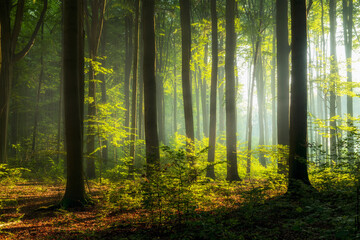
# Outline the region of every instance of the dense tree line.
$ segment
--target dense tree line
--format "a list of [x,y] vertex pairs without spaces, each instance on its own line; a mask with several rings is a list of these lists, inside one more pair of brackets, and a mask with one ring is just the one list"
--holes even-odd
[[[264,168],[274,165],[277,172],[289,177],[289,190],[293,190],[298,180],[310,186],[307,164],[336,164],[357,149],[354,144],[357,122],[354,106],[358,79],[352,79],[353,62],[352,57],[359,40],[354,35],[358,19],[353,0],[335,1],[279,0],[275,1],[231,0],[129,1],[84,0],[72,1],[43,0],[31,2],[3,0],[0,4],[1,47],[0,104],[0,162],[21,165],[44,171],[47,167],[57,165],[61,174],[66,162],[67,189],[62,203],[67,206],[88,200],[85,194],[84,178],[94,179],[107,170],[120,166],[126,166],[128,178],[134,179],[136,174],[143,174],[149,179],[158,174],[166,160],[159,149],[161,145],[186,148],[188,162],[194,169],[194,179],[202,174],[199,166],[205,166],[206,176],[212,179],[225,178],[229,181],[239,181],[243,178],[250,178],[254,167],[259,164]],[[270,145],[270,151],[279,154],[273,160],[265,154]],[[220,165],[226,163],[226,176],[219,174]],[[221,147],[226,148],[226,156],[217,154]],[[206,158],[197,157],[201,151],[208,154]],[[345,136],[347,145],[340,145]],[[339,34],[339,21],[343,28]],[[319,151],[326,152],[320,158]]]

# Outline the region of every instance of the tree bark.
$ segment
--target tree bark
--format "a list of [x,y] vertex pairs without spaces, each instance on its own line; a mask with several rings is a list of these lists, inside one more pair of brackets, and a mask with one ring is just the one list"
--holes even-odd
[[136,138],[136,110],[137,94],[137,90],[138,68],[138,59],[139,37],[139,20],[140,2],[141,1],[137,0],[135,2],[135,20],[134,41],[133,64],[133,76],[132,93],[131,116],[131,133],[130,152],[131,162],[129,170],[129,178],[134,179],[135,158],[136,142],[135,144]]
[[143,0],[142,4],[143,8],[142,14],[143,30],[144,54],[143,76],[144,86],[145,124],[146,159],[146,173],[148,178],[152,178],[159,170],[160,166],[160,162],[159,145],[157,123],[156,89],[155,68],[155,57],[156,53],[155,48],[155,27],[154,16],[155,0]]
[[226,179],[229,181],[239,181],[240,179],[238,172],[237,165],[236,134],[236,117],[235,94],[235,84],[234,63],[234,59],[236,48],[235,21],[235,9],[236,7],[235,0],[226,0],[226,38],[225,61],[226,83],[226,135],[227,157],[227,175]]
[[82,1],[64,0],[63,4],[64,24],[63,60],[64,74],[64,92],[65,126],[65,141],[67,153],[66,159],[67,167],[67,178],[65,194],[60,203],[61,206],[68,207],[82,206],[88,201],[85,191],[83,169],[82,153],[83,147],[83,115],[83,79],[84,70],[83,61],[84,57],[83,53],[83,6]]
[[216,121],[217,91],[217,86],[218,64],[218,46],[217,19],[216,4],[216,0],[211,0],[210,5],[211,3],[211,19],[212,29],[211,27],[212,35],[212,61],[211,80],[211,84],[210,107],[210,117],[209,138],[208,161],[209,165],[207,168],[206,176],[210,178],[215,179],[214,163],[215,159],[216,134]]
[[298,190],[298,181],[306,185],[310,185],[307,169],[307,57],[306,8],[306,0],[291,0],[291,28],[292,50],[292,72],[291,97],[290,120],[290,144],[289,167],[289,175],[288,192],[293,192]]
[[[351,86],[352,82],[352,39],[353,17],[353,0],[342,0],[343,12],[343,22],[344,38],[344,42],[346,59],[347,79],[347,83]],[[347,113],[350,117],[347,122],[347,126],[353,126],[353,122],[351,118],[353,115],[353,99],[351,96],[347,96]],[[347,136],[348,140],[348,152],[353,154],[354,150],[353,133],[348,132]],[[352,87],[349,88],[350,91],[352,91]]]
[[[186,138],[187,149],[190,155],[194,154],[193,153],[194,147],[194,130],[193,117],[192,96],[191,92],[190,71],[191,49],[191,36],[190,13],[190,0],[181,0],[180,3],[180,12],[181,24],[182,48],[182,87],[183,91],[184,111],[185,120]],[[192,156],[188,159],[192,161]]]
[[338,78],[337,62],[336,47],[336,0],[329,0],[329,6],[330,28],[330,81],[329,85],[330,89],[330,147],[331,160],[337,162],[337,149],[336,124],[336,120],[331,118],[336,117],[336,82]]

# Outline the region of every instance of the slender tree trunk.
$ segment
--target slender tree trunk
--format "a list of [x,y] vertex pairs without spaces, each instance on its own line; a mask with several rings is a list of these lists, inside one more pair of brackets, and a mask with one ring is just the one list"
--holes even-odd
[[126,112],[125,113],[125,120],[124,125],[126,132],[130,132],[129,128],[130,126],[129,121],[130,123],[130,84],[131,70],[133,51],[133,18],[131,13],[127,13],[129,14],[125,17],[125,49],[126,47],[125,54],[126,58],[124,67],[125,67],[124,71],[125,75],[124,88],[124,99]]
[[185,124],[187,143],[187,148],[190,154],[192,154],[194,147],[194,128],[193,119],[192,96],[191,92],[190,71],[191,47],[191,37],[190,14],[190,0],[181,0],[180,3],[180,9],[182,44],[182,84],[183,94],[184,108]]
[[[321,0],[321,28],[322,36],[321,40],[322,47],[321,45],[322,51],[322,71],[323,69],[322,78],[324,82],[326,78],[326,58],[325,60],[326,52],[325,32],[324,19],[324,5],[323,0]],[[324,91],[323,103],[324,107],[324,119],[327,119],[328,117],[327,95]],[[323,151],[324,149],[326,156],[328,153],[328,138],[323,137]],[[328,133],[328,129],[326,128],[324,130],[326,136]]]
[[[100,84],[101,88],[101,103],[106,105],[107,101],[107,96],[106,79],[106,75],[104,74],[100,74],[99,78],[101,82]],[[105,166],[106,167],[108,163],[108,148],[109,150],[108,140],[105,138],[101,140],[102,142],[102,146],[101,150],[102,160]],[[105,20],[104,19],[103,28],[103,33],[102,33],[100,49],[101,51],[101,57],[105,57],[106,51],[106,31],[107,29]],[[106,67],[106,59],[102,60],[102,67]]]
[[160,169],[160,161],[159,146],[157,122],[156,90],[155,67],[155,58],[156,54],[155,45],[155,23],[154,18],[155,4],[155,0],[143,0],[142,5],[143,38],[144,46],[144,59],[143,70],[144,94],[145,116],[145,131],[146,153],[146,173],[148,178],[152,178]]
[[235,11],[236,5],[235,0],[226,0],[226,39],[225,60],[226,82],[226,135],[227,157],[227,181],[239,181],[240,179],[238,172],[237,164],[236,135],[236,117],[235,94],[235,85],[234,64],[234,60],[236,48],[235,21]]
[[137,89],[138,67],[138,58],[139,36],[139,20],[140,2],[141,1],[137,0],[135,2],[135,21],[134,42],[133,65],[133,82],[132,89],[131,120],[131,135],[130,152],[130,156],[132,161],[129,170],[129,178],[134,179],[135,158],[136,142],[135,144],[136,138],[136,111]]
[[174,80],[173,85],[174,91],[173,108],[173,118],[174,134],[177,133],[178,129],[177,128],[177,76],[176,59],[177,61],[176,40],[174,35],[174,37],[174,73]]
[[[265,121],[264,117],[265,111],[265,90],[263,74],[262,57],[261,43],[262,41],[263,40],[259,39],[258,49],[258,59],[257,63],[258,67],[258,70],[256,78],[257,93],[258,105],[259,128],[259,143],[260,147],[264,145],[265,143]],[[265,159],[264,154],[261,150],[259,153],[259,161],[262,166],[266,167],[266,163]]]
[[208,161],[209,165],[207,168],[206,176],[210,178],[215,179],[214,165],[215,157],[216,135],[216,112],[217,100],[216,102],[217,96],[216,97],[217,90],[217,86],[218,64],[218,44],[217,23],[216,0],[211,0],[210,5],[211,3],[211,14],[212,30],[211,28],[212,34],[212,60],[211,83],[210,107],[210,117],[209,138]]
[[193,72],[195,88],[196,108],[196,138],[199,140],[203,139],[202,138],[200,132],[200,94],[201,76],[201,71],[200,67],[195,67],[195,71]]
[[[346,57],[347,79],[347,83],[351,86],[352,82],[352,40],[353,18],[353,0],[343,0],[342,4],[343,6],[343,23],[344,37],[345,53]],[[353,120],[351,119],[353,116],[353,99],[351,96],[347,96],[347,113],[349,116],[347,123],[348,126],[353,126]],[[349,131],[347,135],[348,141],[348,152],[353,154],[354,150],[353,133]],[[353,87],[348,87],[351,92]]]
[[205,68],[202,69],[204,70],[202,79],[200,79],[198,80],[202,82],[201,85],[201,97],[202,109],[203,129],[203,133],[204,137],[208,137],[209,136],[208,131],[209,133],[209,126],[208,122],[209,122],[208,116],[208,112],[207,93],[207,88],[206,77],[206,67],[208,63],[207,58],[208,60],[208,44],[206,44],[205,47],[204,60]]
[[277,139],[276,116],[276,87],[275,76],[276,56],[276,24],[274,24],[273,36],[272,43],[272,55],[271,66],[272,64],[271,73],[271,86],[272,106],[272,145],[276,145],[277,143]]
[[[218,89],[219,101],[219,136],[223,136],[225,131],[225,121],[224,119],[225,115],[225,111],[224,84],[224,66],[220,66],[222,67],[219,67],[219,85]],[[219,52],[223,52],[224,48],[224,44],[223,37],[220,36],[219,47]],[[224,62],[223,58],[221,56],[219,60],[220,64]]]
[[299,186],[297,182],[299,181],[306,185],[310,185],[307,169],[307,56],[306,11],[306,0],[291,0],[291,28],[292,50],[292,75],[291,94],[290,123],[290,144],[289,167],[289,175],[288,192],[293,192],[297,191]]
[[337,140],[336,133],[336,120],[331,118],[336,117],[336,83],[338,76],[337,66],[336,45],[336,0],[329,0],[329,5],[330,27],[330,84],[329,82],[330,88],[330,148],[331,160],[337,162],[337,147],[336,138]]
[[[40,70],[38,86],[37,91],[36,104],[34,116],[34,124],[32,138],[32,154],[34,155],[36,147],[37,133],[38,124],[39,114],[39,105],[40,101],[41,87],[43,82],[44,74],[44,65],[43,56],[43,52],[41,49],[40,58]],[[41,46],[43,43],[43,25],[45,24],[42,24],[41,29]]]

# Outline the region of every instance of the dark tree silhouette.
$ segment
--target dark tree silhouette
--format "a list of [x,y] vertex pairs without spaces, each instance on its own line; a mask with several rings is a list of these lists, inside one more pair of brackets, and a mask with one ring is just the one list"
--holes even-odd
[[236,120],[235,97],[235,79],[234,64],[236,48],[235,23],[235,9],[236,7],[235,0],[226,0],[226,31],[225,62],[226,86],[226,135],[227,157],[227,181],[239,181],[240,179],[238,174],[237,163],[236,138]]
[[290,144],[289,167],[289,175],[288,192],[295,192],[298,188],[300,182],[306,185],[310,185],[307,169],[307,43],[306,0],[291,0],[291,24],[292,54],[292,75],[291,94],[290,123]]
[[192,106],[191,82],[190,81],[190,70],[191,48],[191,37],[190,14],[190,0],[181,0],[180,3],[181,32],[182,40],[182,81],[183,97],[184,105],[185,125],[188,151],[193,152],[194,136],[193,111]]
[[147,168],[146,172],[148,177],[151,178],[155,172],[159,170],[160,164],[159,144],[157,126],[156,92],[155,69],[155,25],[154,16],[155,0],[143,0],[143,10],[142,14],[143,30],[144,54],[143,72],[145,116],[145,131],[146,153],[146,158]]
[[59,205],[65,207],[73,207],[82,206],[86,203],[88,199],[85,192],[83,164],[83,122],[84,74],[84,49],[83,20],[83,4],[82,0],[75,1],[73,0],[64,0],[63,5],[64,24],[63,35],[63,54],[64,94],[65,131],[65,141],[67,154],[66,156],[67,178],[65,194]]
[[211,0],[210,5],[211,3],[211,10],[212,32],[212,61],[211,84],[210,107],[210,115],[209,138],[209,144],[208,157],[208,161],[210,165],[208,166],[206,176],[215,179],[214,165],[213,165],[215,158],[216,131],[216,116],[217,94],[217,85],[218,63],[218,46],[217,21],[216,4],[216,0]]

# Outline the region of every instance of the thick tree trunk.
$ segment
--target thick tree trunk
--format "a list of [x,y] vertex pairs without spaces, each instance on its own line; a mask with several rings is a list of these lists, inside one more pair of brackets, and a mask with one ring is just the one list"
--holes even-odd
[[82,1],[64,0],[63,4],[64,24],[63,60],[64,74],[64,98],[65,120],[65,141],[67,153],[66,159],[67,167],[67,180],[65,194],[59,205],[66,207],[83,206],[87,201],[84,184],[83,165],[83,155],[82,151],[83,147],[83,123],[83,97],[83,79],[84,70],[83,61],[84,57],[83,52],[83,17],[83,8]]
[[306,0],[291,0],[291,22],[292,56],[292,75],[291,94],[290,123],[290,144],[289,167],[289,175],[288,192],[298,191],[298,182],[299,181],[306,185],[310,185],[307,169],[307,59],[306,8]]
[[216,122],[217,90],[217,86],[218,64],[218,44],[217,23],[216,0],[211,0],[210,5],[211,3],[211,19],[212,29],[211,27],[212,35],[212,60],[211,83],[210,107],[210,117],[209,138],[208,161],[209,165],[207,168],[206,176],[210,178],[215,179],[214,165],[215,157],[216,135]]
[[[190,71],[191,49],[191,36],[190,13],[190,0],[181,0],[180,3],[180,12],[181,24],[182,48],[182,84],[183,94],[184,108],[185,124],[187,143],[187,149],[191,156],[194,149],[194,128],[193,119],[192,96],[191,92]],[[192,158],[189,159],[192,161]]]
[[229,181],[239,181],[240,179],[238,172],[237,164],[236,135],[236,117],[235,94],[235,86],[234,63],[234,59],[236,48],[235,21],[235,11],[236,5],[235,0],[226,0],[226,38],[225,61],[226,83],[226,135],[227,157],[227,175],[226,179]]
[[146,162],[147,166],[146,171],[147,177],[151,178],[160,170],[160,162],[159,145],[157,123],[156,89],[155,68],[155,29],[154,16],[155,0],[143,0],[142,5],[143,38],[144,46],[144,63],[143,68],[144,94],[145,116],[145,131],[146,153]]

